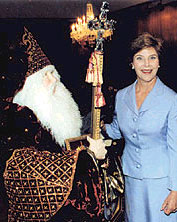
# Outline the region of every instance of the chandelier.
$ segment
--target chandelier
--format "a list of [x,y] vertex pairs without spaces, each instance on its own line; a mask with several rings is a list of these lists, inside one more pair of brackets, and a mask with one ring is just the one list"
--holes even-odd
[[[95,40],[97,39],[99,34],[98,30],[100,27],[97,28],[99,21],[97,18],[96,19],[93,12],[93,8],[91,3],[87,3],[86,10],[86,17],[84,14],[82,17],[78,17],[77,20],[77,22],[72,24],[71,27],[71,31],[70,36],[72,40],[72,44],[73,43],[77,42],[83,47],[87,44],[91,46],[91,47],[95,44]],[[111,35],[113,34],[112,25],[113,24],[109,23],[106,29],[104,27],[103,38],[106,39],[108,38],[111,39]]]

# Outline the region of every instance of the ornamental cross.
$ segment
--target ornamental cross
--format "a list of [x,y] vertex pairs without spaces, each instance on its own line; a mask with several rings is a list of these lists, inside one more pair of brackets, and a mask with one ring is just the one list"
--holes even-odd
[[103,47],[104,37],[108,37],[109,36],[104,36],[106,30],[112,31],[110,33],[111,36],[114,29],[114,23],[117,23],[113,20],[108,20],[107,18],[107,14],[109,11],[109,3],[105,1],[104,3],[103,1],[100,11],[101,11],[99,17],[89,21],[88,24],[88,28],[91,30],[98,30],[96,42],[96,45],[95,50],[98,51],[103,52]]
[[101,91],[101,86],[103,83],[102,73],[103,69],[103,46],[104,38],[110,37],[113,33],[113,28],[115,21],[113,20],[108,20],[107,18],[107,14],[109,10],[109,5],[107,2],[103,2],[101,8],[101,12],[98,18],[93,19],[88,22],[88,27],[91,31],[93,30],[97,30],[96,47],[89,60],[89,66],[87,70],[86,82],[91,83],[92,83],[92,134],[92,138],[95,139],[99,139],[100,137],[100,107],[104,106],[105,105],[105,101],[103,95]]

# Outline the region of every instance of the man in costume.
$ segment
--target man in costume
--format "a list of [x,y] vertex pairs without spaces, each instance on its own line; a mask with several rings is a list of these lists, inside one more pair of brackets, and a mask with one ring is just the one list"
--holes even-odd
[[[26,51],[28,60],[28,69],[24,80],[14,97],[5,102],[1,102],[1,138],[0,143],[1,147],[0,152],[1,176],[4,171],[4,182],[9,202],[8,221],[20,222],[37,221],[75,221],[99,221],[101,213],[101,187],[96,166],[92,160],[92,157],[88,155],[84,147],[80,146],[76,149],[72,151],[66,151],[64,140],[68,138],[80,136],[82,121],[79,110],[70,93],[60,80],[60,77],[54,66],[49,61],[30,32],[25,27],[22,39],[22,44],[26,47]],[[95,152],[95,148],[100,147],[106,151],[103,142],[99,140],[98,145],[90,146],[90,150]],[[100,157],[98,151],[96,153],[97,158],[104,158],[104,155]],[[70,212],[65,215],[66,209]]]

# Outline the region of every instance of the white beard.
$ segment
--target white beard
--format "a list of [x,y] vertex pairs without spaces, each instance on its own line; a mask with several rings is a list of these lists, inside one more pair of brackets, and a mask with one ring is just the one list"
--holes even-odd
[[[35,114],[41,123],[43,127],[47,129],[51,134],[56,141],[58,143],[62,146],[65,146],[64,140],[70,138],[80,136],[80,130],[82,126],[82,121],[78,107],[73,98],[71,94],[65,86],[60,82],[60,78],[54,66],[50,65],[30,76],[26,80],[23,89],[14,97],[13,102],[18,104],[22,106],[26,106],[32,110]],[[53,71],[56,78],[58,79],[56,83],[49,88],[51,89],[46,89],[43,84],[42,81],[44,75],[48,70]],[[55,88],[55,94],[53,92]]]

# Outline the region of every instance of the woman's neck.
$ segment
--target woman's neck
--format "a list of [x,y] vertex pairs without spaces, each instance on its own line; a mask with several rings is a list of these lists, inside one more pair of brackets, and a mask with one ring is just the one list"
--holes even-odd
[[136,90],[137,93],[141,92],[144,93],[149,93],[151,91],[155,84],[157,79],[157,77],[153,78],[150,82],[146,82],[140,79],[137,79]]

